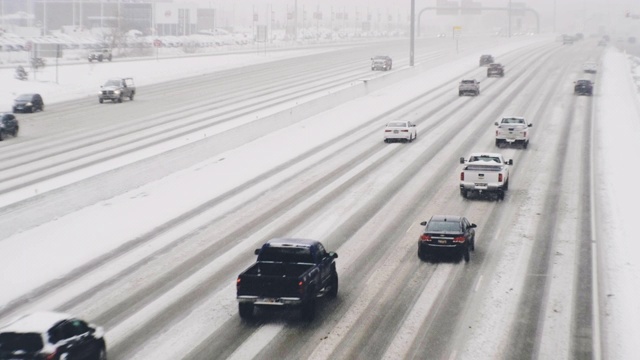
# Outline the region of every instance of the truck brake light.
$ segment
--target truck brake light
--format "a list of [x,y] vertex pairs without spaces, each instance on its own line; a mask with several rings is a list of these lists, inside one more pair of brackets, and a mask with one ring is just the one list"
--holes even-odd
[[498,182],[503,182],[503,174],[498,174]]
[[463,243],[465,240],[466,239],[462,236],[458,237],[455,237],[453,240],[453,242],[458,243]]
[[463,181],[464,181],[464,172],[461,172],[460,176],[460,180]]

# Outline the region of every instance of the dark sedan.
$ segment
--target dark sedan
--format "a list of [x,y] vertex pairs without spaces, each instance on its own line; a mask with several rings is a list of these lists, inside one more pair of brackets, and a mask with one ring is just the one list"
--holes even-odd
[[44,103],[41,95],[33,93],[34,94],[22,94],[17,97],[14,101],[13,110],[14,113],[21,112],[27,112],[44,111]]
[[418,257],[422,260],[427,261],[431,256],[448,253],[454,255],[459,259],[463,258],[467,263],[470,259],[470,251],[475,250],[475,232],[476,224],[470,223],[466,217],[449,215],[435,215],[427,222],[422,222],[421,225],[425,226],[425,230],[418,240]]

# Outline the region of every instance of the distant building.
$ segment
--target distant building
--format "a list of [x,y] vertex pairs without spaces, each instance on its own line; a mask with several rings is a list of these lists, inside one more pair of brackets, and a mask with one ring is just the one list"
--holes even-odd
[[174,3],[169,0],[40,0],[9,1],[0,0],[3,4],[0,27],[8,27],[15,26],[40,28],[43,35],[57,30],[70,31],[83,31],[94,28],[106,28],[117,29],[124,33],[135,29],[146,35],[152,34],[177,36],[194,34],[203,29],[214,29],[215,25],[216,10],[211,8],[199,8],[197,2],[189,3]]

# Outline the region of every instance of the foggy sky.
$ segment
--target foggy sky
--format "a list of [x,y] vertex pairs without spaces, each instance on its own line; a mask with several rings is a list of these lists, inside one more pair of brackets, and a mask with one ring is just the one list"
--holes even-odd
[[[523,3],[540,14],[541,32],[582,32],[593,33],[607,31],[602,29],[615,28],[627,32],[638,27],[639,19],[634,22],[624,16],[627,11],[640,15],[640,0],[510,0],[515,3]],[[216,8],[228,13],[232,12],[236,18],[243,19],[243,12],[249,18],[254,11],[261,15],[272,9],[277,16],[284,17],[287,11],[291,11],[297,3],[299,13],[305,10],[307,14],[307,19],[311,19],[314,11],[320,10],[325,18],[332,12],[348,11],[355,22],[355,11],[359,13],[359,19],[364,20],[367,13],[371,14],[373,21],[377,21],[379,15],[384,22],[389,15],[396,19],[399,14],[407,20],[410,8],[411,0],[249,0],[175,0],[174,2],[196,3],[200,6]],[[466,22],[479,22],[478,16],[437,16],[433,11],[424,14],[429,18],[429,22],[435,26],[462,25]],[[475,0],[484,7],[508,7],[509,0]],[[436,0],[415,0],[416,12],[425,7],[436,6]],[[487,11],[479,16],[488,16],[495,19],[497,27],[504,26],[502,17]],[[532,27],[534,20],[525,21],[526,27]]]

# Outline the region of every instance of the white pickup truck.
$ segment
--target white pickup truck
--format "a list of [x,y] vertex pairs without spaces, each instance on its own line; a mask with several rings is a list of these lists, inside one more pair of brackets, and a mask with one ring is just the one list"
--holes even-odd
[[476,193],[480,195],[487,193],[494,193],[499,200],[504,200],[504,192],[508,190],[509,182],[509,165],[513,165],[513,160],[505,160],[501,154],[497,153],[472,153],[467,159],[460,157],[460,163],[464,165],[460,175],[460,192],[463,198],[467,198],[472,193]]
[[533,126],[533,124],[528,122],[524,117],[516,116],[512,116],[508,117],[503,117],[499,122],[495,122],[495,126],[497,126],[495,136],[495,143],[497,147],[508,144],[520,144],[525,149],[527,148],[529,141],[529,128]]

